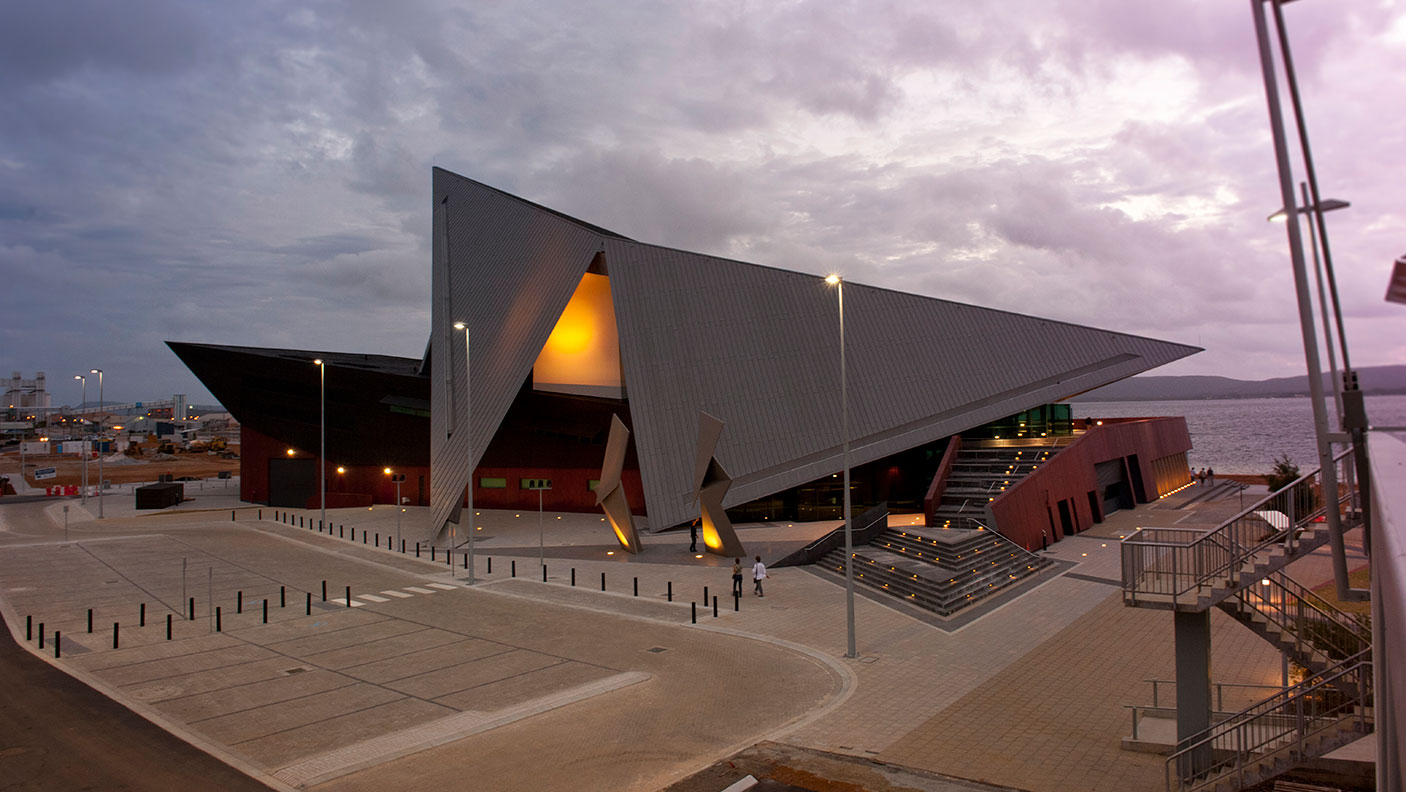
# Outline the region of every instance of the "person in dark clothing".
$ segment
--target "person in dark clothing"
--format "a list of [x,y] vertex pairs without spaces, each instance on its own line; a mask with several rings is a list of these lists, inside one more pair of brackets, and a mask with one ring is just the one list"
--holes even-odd
[[696,546],[698,535],[698,522],[695,520],[690,526],[690,541],[689,552],[692,553],[696,552]]
[[736,597],[740,597],[743,592],[743,572],[740,563],[740,558],[735,558],[732,570],[733,594]]

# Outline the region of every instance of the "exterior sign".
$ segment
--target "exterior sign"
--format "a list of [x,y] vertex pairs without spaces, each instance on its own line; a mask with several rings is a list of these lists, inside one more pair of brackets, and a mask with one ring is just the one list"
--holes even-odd
[[51,479],[56,477],[56,467],[47,467],[45,468],[37,468],[34,472],[33,479],[38,480]]
[[521,488],[525,490],[548,490],[552,489],[552,480],[541,478],[524,478],[520,480]]

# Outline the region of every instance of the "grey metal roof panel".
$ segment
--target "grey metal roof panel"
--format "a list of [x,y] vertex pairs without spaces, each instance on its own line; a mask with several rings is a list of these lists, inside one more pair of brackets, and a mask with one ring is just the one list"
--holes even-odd
[[[727,422],[715,456],[735,478],[725,505],[735,505],[842,469],[838,309],[836,290],[816,276],[609,238],[604,243],[620,335],[621,353],[651,528],[662,528],[692,517],[692,453],[700,410]],[[859,464],[1170,362],[1198,350],[1193,347],[846,282],[845,301],[851,464]]]
[[[431,422],[431,529],[436,535],[453,512],[473,469],[496,431],[576,287],[605,238],[621,240],[619,235],[568,217],[436,167],[433,178],[434,208],[432,327],[430,344],[435,358],[431,374],[432,415]],[[463,335],[451,327],[456,320],[469,323],[473,378],[470,399],[471,430],[462,431],[467,379]],[[467,459],[472,436],[473,461]]]

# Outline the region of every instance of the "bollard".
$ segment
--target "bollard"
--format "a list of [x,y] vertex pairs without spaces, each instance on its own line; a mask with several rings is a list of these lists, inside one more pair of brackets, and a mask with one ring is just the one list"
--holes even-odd
[[601,591],[604,592],[606,591],[606,573],[601,571]]
[[345,590],[346,598],[346,605],[348,608],[352,607],[352,603],[350,591],[350,586],[347,586]]
[[327,582],[324,578],[322,581],[322,601],[325,602],[327,601]]
[[306,593],[305,615],[310,615],[311,609],[311,592]]
[[258,520],[262,521],[262,510],[258,508],[257,512],[258,516]]
[[345,538],[345,526],[339,526],[339,538]]
[[237,591],[237,613],[242,613],[242,591]]
[[401,539],[401,544],[400,551],[403,555],[406,551],[406,545],[405,540]]
[[[487,574],[492,575],[492,558],[490,555],[487,559]],[[465,555],[465,568],[467,568],[467,555]]]
[[26,620],[26,641],[33,640],[33,620],[32,615],[27,615]]
[[415,547],[415,552],[416,558],[420,558],[420,544],[417,540]]
[[571,586],[575,587],[576,581],[576,571],[574,567],[571,570]]
[[379,549],[379,531],[374,534],[375,538],[375,547],[376,545]]
[[215,632],[222,632],[222,618],[221,607],[217,606],[215,610]]
[[61,631],[56,630],[54,634],[54,655],[56,659],[61,658],[61,652],[60,648],[61,644]]
[[667,590],[667,601],[672,602],[672,581],[669,580]]
[[301,515],[300,514],[298,518],[299,522],[299,527],[304,527],[303,522],[303,516]]
[[93,633],[93,609],[89,608],[87,611],[87,631],[89,634]]
[[718,617],[718,599],[715,594],[712,599],[713,617],[716,618]]
[[286,590],[285,586],[280,586],[280,608],[286,607]]
[[636,576],[633,580],[633,596],[638,597],[638,577]]
[[542,580],[544,583],[547,582],[547,569],[544,563],[542,566]]
[[268,600],[266,597],[263,601],[263,617],[262,615],[263,624],[268,624]]
[[691,603],[691,623],[696,624],[697,615],[696,614],[696,608],[697,604],[696,601]]
[[516,577],[516,563],[515,559],[510,562],[510,572],[511,572],[510,576],[514,578]]
[[38,626],[38,645],[41,650],[45,647],[45,626],[43,622],[40,622]]
[[144,628],[146,619],[146,607],[145,603],[140,603],[139,620],[139,626]]
[[195,601],[194,597],[190,597],[188,603],[188,620],[194,621],[195,616]]
[[704,596],[703,598],[706,609],[709,598],[709,591],[708,586],[705,585],[703,588],[703,592]]
[[119,623],[114,621],[113,626],[113,649],[119,649]]
[[235,512],[233,509],[231,512],[231,521],[235,521]]
[[431,545],[431,562],[435,561],[437,548],[433,545]]
[[363,545],[366,545],[368,542],[368,533],[364,528],[363,533]]
[[166,640],[172,640],[172,623],[173,617],[171,613],[168,613],[166,619]]
[[740,612],[740,596],[735,590],[733,594],[734,600],[734,612]]

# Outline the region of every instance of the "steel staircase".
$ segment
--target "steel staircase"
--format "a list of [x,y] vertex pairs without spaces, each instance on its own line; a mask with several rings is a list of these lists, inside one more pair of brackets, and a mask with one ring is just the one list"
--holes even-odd
[[[1237,790],[1271,777],[1309,759],[1321,756],[1371,731],[1371,629],[1282,573],[1281,569],[1329,541],[1323,518],[1327,509],[1337,509],[1344,531],[1361,523],[1355,488],[1340,488],[1337,497],[1325,497],[1320,470],[1314,470],[1211,530],[1144,528],[1125,539],[1121,547],[1124,603],[1128,606],[1198,612],[1216,606],[1249,628],[1308,671],[1309,679],[1232,716],[1186,741],[1167,763],[1168,790]],[[1340,482],[1352,482],[1349,451],[1336,457]]]
[[[990,523],[986,506],[1008,488],[1035,470],[1058,450],[1056,439],[1040,444],[1027,441],[1022,445],[993,447],[965,445],[957,451],[955,460],[946,478],[940,501],[933,512],[929,527],[974,529]],[[1066,443],[1070,438],[1059,438]]]

